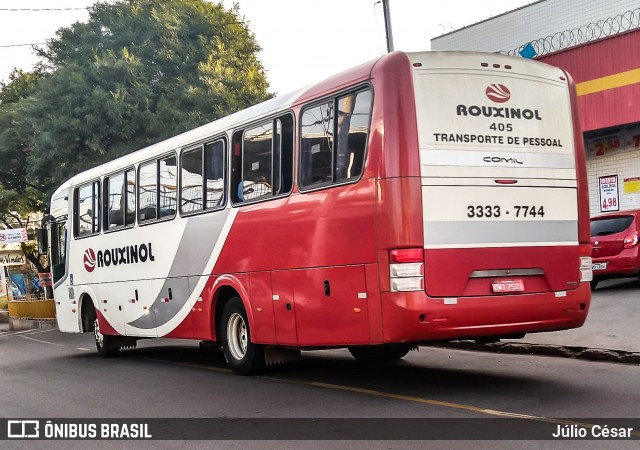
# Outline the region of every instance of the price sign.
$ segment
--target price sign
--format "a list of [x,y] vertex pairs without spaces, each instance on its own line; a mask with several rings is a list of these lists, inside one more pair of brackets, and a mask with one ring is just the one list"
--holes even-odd
[[618,179],[617,175],[599,177],[600,197],[600,208],[601,212],[615,211],[619,211],[619,202]]

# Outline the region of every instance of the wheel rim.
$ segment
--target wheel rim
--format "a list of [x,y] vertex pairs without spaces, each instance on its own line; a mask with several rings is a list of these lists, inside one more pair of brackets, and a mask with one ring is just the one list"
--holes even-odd
[[95,340],[98,346],[101,347],[103,346],[104,338],[103,334],[100,332],[98,319],[97,321],[97,318],[94,322],[94,332]]
[[229,319],[227,329],[227,341],[230,353],[235,360],[242,360],[246,354],[248,342],[248,337],[246,324],[242,316],[235,312]]

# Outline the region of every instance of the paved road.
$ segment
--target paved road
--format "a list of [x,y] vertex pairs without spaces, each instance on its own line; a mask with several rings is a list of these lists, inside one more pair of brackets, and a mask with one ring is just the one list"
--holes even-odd
[[640,283],[634,279],[609,280],[601,282],[596,290],[592,292],[592,299],[591,306],[587,320],[583,327],[576,329],[557,332],[530,334],[526,336],[523,342],[538,344],[546,344],[616,350],[640,353]]
[[[71,417],[155,418],[160,417],[212,418],[221,417],[280,418],[490,418],[518,417],[539,424],[550,418],[640,418],[640,366],[521,355],[503,355],[432,348],[410,353],[405,361],[378,368],[359,365],[344,351],[308,352],[300,364],[273,370],[264,376],[240,377],[230,373],[220,352],[199,350],[193,343],[162,339],[142,341],[139,348],[108,360],[97,357],[90,334],[71,335],[49,330],[0,334],[0,415],[5,418],[26,417],[50,418]],[[577,449],[588,443],[594,448],[623,448],[630,441],[581,442]],[[568,448],[556,442],[537,441],[531,448]],[[499,442],[491,448],[509,448],[525,446]],[[156,445],[166,448],[174,446],[162,441]],[[387,446],[412,448],[408,443]],[[267,448],[281,447],[275,443]]]

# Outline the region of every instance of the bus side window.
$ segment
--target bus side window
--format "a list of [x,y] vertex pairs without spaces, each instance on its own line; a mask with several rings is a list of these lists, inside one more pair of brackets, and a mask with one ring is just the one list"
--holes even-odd
[[135,224],[135,176],[134,169],[130,169],[104,178],[103,186],[104,194],[104,216],[105,218],[104,229],[111,231],[123,227]]
[[338,99],[337,143],[334,182],[357,178],[362,174],[366,145],[368,140],[370,119],[372,103],[372,97],[370,89],[356,93]]
[[105,215],[107,220],[105,226],[105,230],[112,230],[120,226],[124,225],[124,200],[125,196],[123,196],[124,180],[124,173],[121,173],[105,178],[105,199],[106,213]]
[[156,160],[148,163],[140,165],[138,176],[138,205],[139,203],[138,220],[141,222],[157,219],[157,171]]
[[269,122],[245,131],[243,139],[242,152],[242,170],[241,174],[242,188],[239,188],[238,195],[244,201],[251,200],[266,196],[272,195],[273,177],[272,171],[273,151],[272,147],[273,139],[273,122]]
[[232,143],[233,152],[232,161],[231,195],[234,203],[265,199],[290,192],[293,184],[293,119],[290,113],[239,132],[234,133]]
[[358,179],[362,174],[369,132],[372,103],[372,91],[367,89],[352,93],[303,110],[301,121],[300,162],[300,176],[299,183],[302,188],[320,186]]
[[181,190],[180,213],[191,213],[200,211],[204,208],[203,189],[203,149],[201,145],[200,147],[190,150],[181,152]]
[[125,172],[125,188],[126,192],[125,203],[125,226],[132,225],[135,223],[136,201],[136,184],[135,173],[134,169],[130,169]]
[[204,175],[205,209],[215,208],[224,204],[225,168],[225,146],[223,140],[218,140],[212,143],[205,144],[204,149]]
[[333,101],[307,109],[303,112],[301,120],[301,158],[300,163],[301,167],[300,180],[301,186],[312,186],[331,182],[333,149],[333,132],[334,126]]
[[76,188],[74,194],[74,228],[75,236],[82,236],[96,234],[100,231],[101,204],[100,191],[100,181],[94,181],[92,183]]
[[162,218],[175,216],[177,205],[177,158],[173,155],[159,160],[159,174],[160,176],[158,189],[160,202],[159,207],[159,217]]

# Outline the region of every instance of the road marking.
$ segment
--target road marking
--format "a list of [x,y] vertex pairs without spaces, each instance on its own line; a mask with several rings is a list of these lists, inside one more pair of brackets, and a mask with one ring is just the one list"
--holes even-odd
[[[307,381],[295,380],[265,376],[255,376],[258,378],[290,384],[294,384],[355,393],[416,403],[425,404],[474,412],[498,417],[522,419],[562,425],[575,425],[586,428],[592,428],[594,424],[585,423],[568,420],[503,411],[458,403],[412,396],[350,386],[314,381]],[[170,363],[180,366],[198,369],[202,369],[218,373],[231,374],[232,369],[198,365],[200,364],[179,362],[163,359],[146,357],[144,360],[165,364]],[[67,345],[37,339],[24,335],[17,335],[21,338],[37,342],[63,347]],[[40,330],[32,334],[47,332],[54,330]],[[80,351],[92,351],[86,348],[74,348]],[[632,436],[640,436],[640,432],[631,432]]]
[[207,366],[202,366],[195,364],[189,363],[185,363],[177,362],[176,364],[180,366],[188,367],[193,368],[199,368],[204,369],[215,372],[224,373],[228,373],[226,374],[232,373],[232,370],[227,368],[222,368]]
[[[556,420],[538,416],[534,416],[484,408],[463,404],[411,396],[355,387],[319,382],[310,382],[302,384],[335,390],[339,390],[399,400],[432,405],[481,413],[495,416],[550,421],[554,423],[559,422]],[[563,423],[574,423],[572,422],[560,421]]]
[[[355,387],[318,382],[298,382],[301,384],[335,390],[339,390],[392,399],[433,405],[475,412],[495,416],[502,417],[515,418],[562,425],[575,425],[586,428],[592,428],[594,424],[585,423],[573,421],[533,415],[515,413],[484,408],[469,405],[411,396]],[[633,432],[632,435],[636,436],[640,436],[640,432]],[[270,378],[279,381],[290,382],[287,380],[283,380],[276,378]]]
[[156,358],[149,358],[145,358],[145,360],[149,361],[162,363],[164,364],[169,363],[181,366],[192,368],[202,369],[210,371],[228,374],[232,373],[232,370],[227,368],[220,368],[216,367],[204,366],[192,363],[186,363],[167,360],[160,359]]
[[0,332],[0,337],[21,336],[19,335],[27,334],[31,335],[32,334],[38,334],[47,332],[54,331],[53,329],[42,330],[34,329],[28,329],[30,330],[10,331],[4,332]]
[[50,344],[48,345],[53,345],[61,347],[67,347],[66,345],[38,339],[33,338],[26,336],[21,336],[23,335],[17,337],[41,343]]

